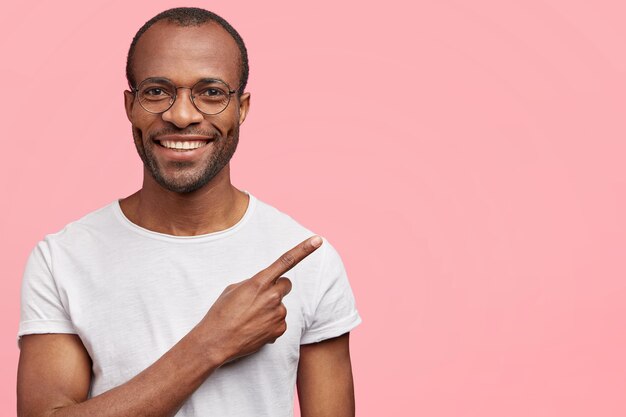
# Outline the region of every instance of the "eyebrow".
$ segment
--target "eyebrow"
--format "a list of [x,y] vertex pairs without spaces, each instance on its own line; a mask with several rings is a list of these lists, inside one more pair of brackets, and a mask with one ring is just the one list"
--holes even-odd
[[[138,84],[139,85],[145,82],[168,83],[176,85],[176,84],[169,79],[164,77],[150,77],[145,79]],[[201,78],[195,82],[194,81],[194,85],[200,82],[210,83],[213,82],[220,82],[228,86],[228,85],[225,81],[218,78],[208,77],[204,77],[206,78]],[[184,86],[179,86],[182,87]]]
[[172,81],[166,78],[162,77],[150,77],[141,81],[138,85],[138,86],[146,82],[163,82],[172,83]]
[[220,82],[224,84],[228,85],[225,81],[218,78],[201,78],[195,83],[202,82],[208,82],[206,83],[215,82]]

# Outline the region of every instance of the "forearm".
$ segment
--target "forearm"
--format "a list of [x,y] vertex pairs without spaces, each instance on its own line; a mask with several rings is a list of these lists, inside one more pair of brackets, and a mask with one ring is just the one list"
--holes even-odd
[[127,416],[140,417],[173,416],[185,401],[221,363],[221,359],[216,355],[212,355],[207,347],[203,345],[199,332],[194,329],[152,365],[127,382],[119,386],[86,401],[79,403],[57,407],[49,417],[70,417],[87,415],[97,417],[116,417]]

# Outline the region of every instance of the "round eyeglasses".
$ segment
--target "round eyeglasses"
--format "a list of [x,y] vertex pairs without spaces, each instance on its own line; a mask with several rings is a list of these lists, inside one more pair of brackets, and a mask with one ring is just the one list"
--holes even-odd
[[207,115],[215,115],[224,111],[229,104],[232,95],[237,91],[232,89],[223,81],[215,79],[203,79],[199,81],[191,87],[177,86],[173,84],[170,80],[163,78],[148,78],[140,83],[137,88],[132,88],[141,107],[149,113],[158,114],[162,113],[170,109],[176,100],[178,89],[185,88],[191,90],[190,99],[198,111]]

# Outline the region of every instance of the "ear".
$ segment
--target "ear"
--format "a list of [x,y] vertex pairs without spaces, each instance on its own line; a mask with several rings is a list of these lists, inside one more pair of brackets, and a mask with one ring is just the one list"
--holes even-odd
[[128,120],[132,122],[132,112],[135,100],[135,96],[134,93],[128,90],[124,90],[124,101],[125,109]]
[[250,105],[250,93],[246,92],[239,97],[239,125],[241,125],[244,121],[248,113]]

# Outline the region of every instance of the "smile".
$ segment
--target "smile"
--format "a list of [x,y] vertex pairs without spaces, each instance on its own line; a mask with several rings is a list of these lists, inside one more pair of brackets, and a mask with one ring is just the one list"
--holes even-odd
[[193,141],[178,141],[163,140],[155,142],[161,146],[170,149],[178,150],[182,151],[191,150],[197,149],[206,145],[208,141],[197,140]]

